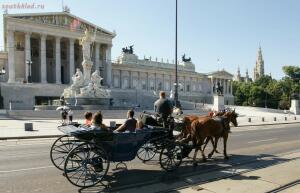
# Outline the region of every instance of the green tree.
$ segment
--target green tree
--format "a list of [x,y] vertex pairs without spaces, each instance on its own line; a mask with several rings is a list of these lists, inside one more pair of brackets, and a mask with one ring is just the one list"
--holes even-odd
[[284,73],[295,82],[299,83],[300,77],[300,67],[296,66],[283,66],[283,68],[282,68]]

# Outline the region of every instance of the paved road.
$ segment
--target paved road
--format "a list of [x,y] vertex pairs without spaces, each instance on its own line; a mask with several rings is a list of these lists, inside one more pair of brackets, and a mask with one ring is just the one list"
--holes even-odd
[[[277,155],[299,150],[300,146],[300,124],[292,124],[290,125],[282,125],[255,127],[234,128],[229,140],[228,149],[230,156],[230,161],[224,161],[221,155],[217,154],[213,159],[205,163],[200,163],[196,169],[192,167],[190,159],[187,159],[177,171],[173,173],[167,173],[161,170],[156,160],[143,164],[137,158],[128,164],[129,171],[116,171],[110,170],[107,180],[109,180],[112,190],[119,191],[126,189],[126,185],[136,186],[139,185],[160,182],[170,183],[183,176],[191,176],[196,174],[214,171],[222,171],[222,168],[245,163],[273,164],[282,160],[275,155]],[[49,151],[54,139],[41,139],[39,140],[1,141],[0,142],[0,182],[1,192],[17,192],[15,193],[30,192],[68,193],[75,192],[98,192],[102,190],[103,186],[82,190],[73,186],[62,176],[62,172],[53,167],[49,158]],[[260,160],[263,157],[269,157],[273,160],[268,162]],[[222,150],[222,142],[217,149]],[[113,170],[116,164],[111,164]]]

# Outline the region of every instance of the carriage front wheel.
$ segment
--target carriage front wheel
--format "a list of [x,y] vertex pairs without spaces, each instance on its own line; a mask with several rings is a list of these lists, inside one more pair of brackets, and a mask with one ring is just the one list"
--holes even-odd
[[180,166],[181,163],[183,158],[182,153],[182,147],[179,143],[173,142],[169,142],[171,143],[168,143],[163,147],[159,157],[159,160],[161,167],[167,171],[172,171],[176,169]]
[[68,155],[65,161],[64,170],[65,175],[69,182],[76,186],[81,187],[90,187],[95,185],[101,181],[106,175],[108,171],[109,167],[109,162],[108,155],[102,147],[96,146],[94,144],[84,143],[73,149]]
[[142,161],[144,162],[149,161],[155,156],[156,152],[156,147],[150,140],[148,141],[140,147],[140,148],[137,153],[137,157]]
[[69,152],[74,148],[78,146],[81,142],[74,137],[66,135],[64,135],[56,139],[51,148],[50,153],[50,158],[54,166],[60,170],[64,170],[64,166],[65,160]]

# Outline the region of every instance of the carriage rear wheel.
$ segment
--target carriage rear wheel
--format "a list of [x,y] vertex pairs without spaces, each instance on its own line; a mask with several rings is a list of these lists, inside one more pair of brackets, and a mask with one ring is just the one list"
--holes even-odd
[[68,155],[65,161],[64,170],[65,175],[68,180],[74,185],[80,187],[89,187],[93,186],[101,181],[106,175],[108,171],[109,167],[109,162],[108,155],[102,147],[96,146],[94,144],[84,143],[73,149]]
[[73,148],[77,147],[80,143],[77,139],[71,136],[66,135],[62,135],[64,136],[59,137],[53,144],[50,151],[50,158],[55,167],[59,169],[59,170],[63,170],[64,168],[64,163],[66,158],[68,154]]
[[142,161],[144,162],[146,161],[150,161],[155,156],[156,152],[156,147],[150,140],[148,141],[140,147],[140,148],[137,153],[137,157]]
[[182,153],[182,146],[178,143],[174,142],[170,142],[164,146],[160,154],[159,159],[161,167],[167,171],[171,171],[175,170],[179,167],[181,163],[183,158]]

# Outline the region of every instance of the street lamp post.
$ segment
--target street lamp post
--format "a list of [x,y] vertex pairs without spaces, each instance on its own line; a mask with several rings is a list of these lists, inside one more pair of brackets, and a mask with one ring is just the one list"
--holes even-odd
[[177,68],[177,6],[178,2],[177,1],[179,0],[176,0],[175,17],[175,91],[174,96],[175,106],[178,107],[180,106],[178,99],[178,83]]
[[30,83],[32,82],[31,72],[31,68],[32,62],[31,60],[26,60],[26,64],[28,65],[28,73],[27,82]]

